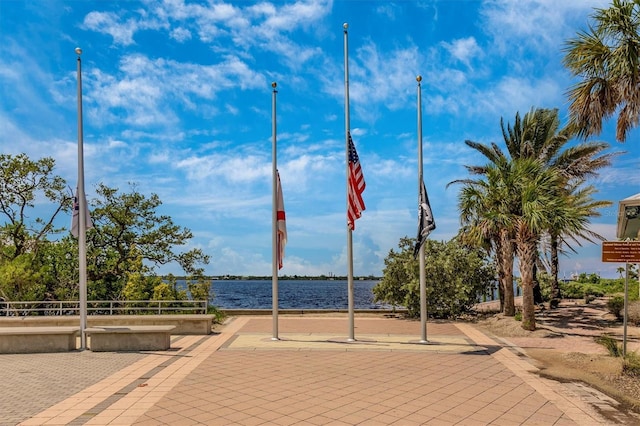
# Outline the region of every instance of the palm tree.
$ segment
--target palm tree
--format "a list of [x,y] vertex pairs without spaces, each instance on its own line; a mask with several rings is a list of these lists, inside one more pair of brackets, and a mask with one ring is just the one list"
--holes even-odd
[[552,221],[561,221],[565,226],[571,216],[566,212],[571,210],[570,200],[563,196],[564,180],[557,170],[548,167],[537,159],[527,158],[519,158],[511,162],[512,173],[515,184],[510,189],[513,197],[519,200],[519,208],[511,212],[510,225],[515,231],[517,253],[523,296],[523,304],[522,327],[527,330],[535,330],[535,309],[533,288],[535,284],[534,272],[538,256],[538,246],[541,235],[550,228]]
[[566,54],[563,61],[570,72],[581,80],[568,91],[569,100],[570,124],[582,138],[600,134],[603,120],[609,118],[618,111],[616,131],[616,139],[621,142],[625,141],[629,130],[637,126],[640,118],[640,2],[628,0],[614,0],[608,9],[596,9],[593,15],[594,25],[589,25],[589,30],[579,32],[575,38],[569,40],[564,50]]
[[551,285],[551,300],[557,300],[561,298],[558,277],[559,253],[563,252],[562,246],[566,246],[571,251],[575,253],[572,243],[582,246],[582,239],[595,244],[596,240],[605,240],[603,236],[587,229],[590,218],[601,216],[597,209],[612,205],[611,201],[595,200],[591,197],[596,191],[593,186],[584,187],[575,184],[565,189],[565,196],[569,198],[567,202],[572,208],[563,212],[571,216],[552,218],[550,226],[548,230],[551,274],[552,278]]
[[[529,256],[532,249],[528,243],[536,241],[535,252],[537,256],[538,243],[545,232],[550,237],[553,283],[553,294],[559,297],[559,287],[557,282],[558,252],[569,239],[580,243],[580,239],[603,238],[587,229],[588,219],[597,215],[596,209],[610,203],[596,202],[590,196],[595,192],[592,187],[582,188],[585,179],[597,174],[598,169],[609,165],[614,154],[601,154],[609,145],[601,142],[588,142],[565,148],[572,135],[569,129],[561,129],[557,109],[533,109],[522,118],[517,113],[513,127],[501,120],[501,128],[508,153],[504,153],[495,143],[486,145],[466,140],[467,145],[483,154],[490,161],[485,166],[466,166],[471,174],[482,176],[487,179],[463,180],[451,182],[465,184],[459,198],[462,228],[461,232],[470,242],[490,241],[498,264],[498,274],[505,297],[503,306],[505,314],[510,314],[513,305],[512,280],[514,241],[518,251],[518,257],[522,266],[521,256]],[[527,220],[516,219],[523,214],[526,197],[533,194],[514,190],[525,182],[520,174],[515,172],[519,165],[532,161],[555,177],[546,179],[559,185],[548,192],[560,200],[550,200],[546,212],[549,216],[543,221],[549,226],[544,232],[538,228],[543,210],[533,217],[536,223],[525,226]],[[551,206],[561,202],[565,205],[552,214]],[[539,203],[545,198],[541,196],[535,202]],[[540,263],[537,257],[532,264]],[[534,305],[531,298],[531,310]]]
[[[570,126],[561,130],[558,109],[531,109],[522,121],[517,113],[514,126],[501,124],[503,136],[507,148],[512,159],[525,158],[535,158],[547,166],[556,170],[567,182],[567,194],[577,190],[584,180],[597,174],[598,170],[611,164],[612,158],[620,153],[602,153],[610,146],[606,143],[593,141],[581,143],[571,147],[565,148],[573,135]],[[551,262],[552,288],[552,298],[560,298],[558,278],[559,253],[564,245],[572,249],[568,244],[569,239],[579,244],[581,238],[594,243],[593,238],[603,240],[602,236],[586,230],[587,222],[575,229],[558,229],[555,225],[560,222],[556,220],[548,231]],[[596,191],[592,190],[587,192],[581,191],[584,198],[580,200],[582,208],[574,212],[579,215],[583,214],[586,218],[597,216],[596,209],[610,205],[609,201],[595,202],[589,197]],[[576,203],[580,198],[572,198]]]
[[[462,234],[470,241],[478,241],[490,237],[495,239],[496,253],[502,264],[503,290],[511,290],[511,304],[513,300],[512,273],[506,273],[505,268],[513,269],[513,250],[509,253],[503,249],[515,245],[518,258],[523,295],[523,328],[530,330],[535,329],[535,310],[533,290],[535,284],[534,275],[535,266],[538,259],[538,243],[542,234],[548,229],[552,220],[569,216],[563,213],[569,198],[559,196],[563,187],[564,179],[556,170],[549,168],[539,160],[531,158],[518,158],[514,160],[504,156],[485,166],[483,175],[473,180],[456,181],[464,184],[459,197],[463,227]],[[508,309],[508,293],[505,293],[505,316]]]
[[513,230],[509,226],[509,213],[512,208],[509,204],[514,201],[509,198],[510,194],[508,189],[512,183],[508,162],[505,156],[490,156],[494,159],[493,168],[488,168],[483,169],[484,178],[459,180],[451,182],[446,186],[456,183],[464,184],[458,197],[462,228],[459,234],[463,242],[473,245],[485,247],[489,253],[494,252],[498,278],[500,302],[500,309],[506,316],[515,316],[515,310],[513,280],[514,244]]

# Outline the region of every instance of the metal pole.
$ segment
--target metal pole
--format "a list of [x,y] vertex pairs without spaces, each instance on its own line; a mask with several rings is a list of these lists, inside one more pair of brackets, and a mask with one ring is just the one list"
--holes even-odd
[[623,324],[623,357],[626,357],[627,343],[627,328],[628,306],[628,295],[629,273],[629,262],[626,262],[625,271],[626,271],[625,275],[624,298]]
[[[343,23],[344,37],[344,73],[345,95],[345,132],[346,154],[346,179],[347,201],[346,206],[348,212],[349,209],[349,138],[350,126],[349,103],[349,83],[348,60],[348,23]],[[348,341],[355,341],[354,330],[354,293],[353,270],[353,258],[352,235],[352,231],[347,224],[347,262],[348,272],[347,276],[348,286],[348,305],[349,327],[349,334]]]
[[[421,339],[420,343],[427,343],[427,322],[426,285],[425,256],[425,249],[424,244],[422,244],[419,251],[419,260],[420,302],[421,330]],[[417,82],[417,121],[418,125],[417,129],[418,137],[418,198],[420,203],[420,197],[423,181],[423,160],[422,137],[422,117],[421,94],[421,82],[422,78],[419,74],[416,78]]]
[[272,306],[273,328],[272,340],[279,340],[278,331],[278,270],[277,217],[277,147],[276,134],[277,130],[276,125],[276,105],[277,83],[273,81],[272,86],[273,89],[272,94]]
[[86,211],[87,211],[84,183],[83,140],[82,90],[81,59],[82,50],[76,47],[75,52],[77,55],[77,92],[78,136],[78,186],[77,193],[79,210],[78,215],[79,285],[80,323],[81,349],[87,349],[85,332],[87,321],[87,304],[86,259]]

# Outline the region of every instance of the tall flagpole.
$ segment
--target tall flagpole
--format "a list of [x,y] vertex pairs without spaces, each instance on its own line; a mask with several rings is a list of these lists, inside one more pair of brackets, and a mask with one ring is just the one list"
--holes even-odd
[[[348,23],[343,23],[344,37],[344,61],[345,95],[345,132],[346,154],[346,184],[347,202],[346,207],[349,211],[349,140],[350,126],[349,103],[349,83],[348,60]],[[347,225],[347,259],[348,273],[347,277],[348,287],[348,305],[349,327],[349,334],[348,341],[355,341],[354,332],[354,293],[353,268],[352,229]]]
[[81,349],[87,349],[85,331],[87,323],[87,287],[86,254],[86,212],[87,210],[84,183],[83,141],[82,89],[81,66],[81,58],[82,50],[78,47],[74,49],[77,56],[77,87],[78,141],[78,187],[77,192],[79,212],[78,213],[78,242],[79,264],[79,298]]
[[[427,326],[426,321],[427,315],[426,292],[425,250],[424,244],[422,244],[419,251],[419,266],[420,270],[419,274],[420,292],[420,305],[421,327],[421,338],[420,343],[427,343]],[[421,94],[421,82],[422,78],[419,74],[416,78],[417,82],[417,118],[418,148],[418,195],[419,201],[423,182],[423,163],[422,140],[422,117]]]
[[273,331],[272,340],[279,340],[278,333],[278,255],[279,251],[277,239],[278,239],[277,231],[277,174],[276,125],[276,105],[277,83],[273,81],[272,86],[272,155],[272,205],[272,305]]

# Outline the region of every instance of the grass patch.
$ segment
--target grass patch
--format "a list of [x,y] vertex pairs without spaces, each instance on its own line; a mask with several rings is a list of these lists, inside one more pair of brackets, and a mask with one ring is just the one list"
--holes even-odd
[[609,354],[614,357],[622,357],[622,345],[620,345],[616,339],[609,335],[603,334],[595,339],[596,343],[600,344],[606,348]]

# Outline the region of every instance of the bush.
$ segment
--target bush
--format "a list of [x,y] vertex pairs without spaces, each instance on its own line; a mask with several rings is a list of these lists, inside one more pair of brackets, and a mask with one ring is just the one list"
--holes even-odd
[[603,345],[611,356],[618,357],[622,356],[622,345],[619,344],[616,339],[609,335],[603,334],[595,339],[596,343]]
[[601,297],[605,295],[605,293],[602,288],[595,284],[591,283],[585,283],[573,281],[565,282],[560,282],[561,293],[565,298],[570,299],[582,299],[588,296]]
[[610,298],[607,302],[607,310],[614,315],[615,315],[618,320],[623,320],[624,298],[623,296],[622,296],[617,295]]
[[227,317],[225,313],[221,310],[214,306],[209,305],[207,308],[207,314],[212,315],[214,315],[214,320],[213,320],[215,324],[222,324],[225,320]]
[[[484,251],[464,246],[455,238],[447,242],[427,240],[424,246],[426,259],[425,269],[428,315],[435,318],[455,318],[469,311],[477,302],[480,295],[484,294],[494,281],[494,265],[489,262]],[[375,301],[406,307],[410,317],[420,317],[420,307],[419,262],[413,255],[415,239],[405,238],[400,239],[399,251],[391,250],[385,261],[385,267],[382,280],[373,287]]]
[[640,301],[633,301],[635,302],[630,302],[628,308],[628,316],[627,318],[628,322],[636,326],[640,326]]
[[635,352],[627,353],[627,354],[623,362],[623,371],[628,374],[636,376],[640,376],[640,356]]

